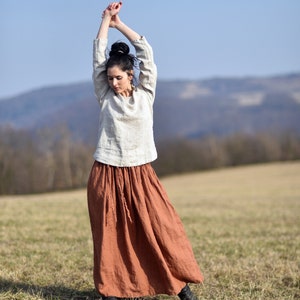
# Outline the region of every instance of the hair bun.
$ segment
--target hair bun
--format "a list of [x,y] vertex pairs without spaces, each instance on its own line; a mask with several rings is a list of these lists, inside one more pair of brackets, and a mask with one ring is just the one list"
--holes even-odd
[[125,55],[129,54],[130,49],[129,48],[129,47],[126,43],[122,42],[115,42],[111,47],[109,54],[110,57],[116,55]]

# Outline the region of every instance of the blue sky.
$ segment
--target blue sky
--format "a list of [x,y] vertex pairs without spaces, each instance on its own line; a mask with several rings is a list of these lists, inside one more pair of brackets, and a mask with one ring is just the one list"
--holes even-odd
[[[266,76],[300,71],[300,0],[226,0],[158,1],[124,0],[120,16],[124,22],[146,37],[153,47],[160,79],[200,79],[216,77]],[[65,84],[91,80],[92,43],[99,26],[101,13],[110,1],[96,0],[25,0],[0,0],[0,98],[11,96],[37,88],[59,84]],[[117,31],[110,29],[110,44],[116,40],[125,40]]]

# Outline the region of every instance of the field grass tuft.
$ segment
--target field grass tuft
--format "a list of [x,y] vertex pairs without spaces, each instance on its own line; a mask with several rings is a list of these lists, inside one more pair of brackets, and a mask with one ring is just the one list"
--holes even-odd
[[[163,182],[174,205],[181,217],[193,247],[198,263],[205,276],[204,284],[190,286],[200,299],[235,299],[239,300],[300,299],[300,162],[292,162],[242,167],[168,177]],[[92,269],[92,243],[88,216],[85,189],[69,192],[23,196],[10,196],[0,197],[0,300],[54,299],[94,300],[100,298],[93,288]],[[156,299],[177,299],[161,295]]]

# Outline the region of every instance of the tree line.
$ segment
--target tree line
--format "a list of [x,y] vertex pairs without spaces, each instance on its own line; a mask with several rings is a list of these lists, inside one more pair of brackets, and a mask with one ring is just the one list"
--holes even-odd
[[[18,130],[8,127],[0,127],[0,194],[22,194],[47,192],[85,187],[93,161],[92,155],[96,146],[80,141],[74,141],[66,127],[61,126],[54,129],[43,129],[34,133],[23,130]],[[159,158],[152,164],[159,176],[165,176],[170,174],[197,171],[241,165],[267,162],[296,160],[300,159],[300,135],[292,132],[276,133],[268,133],[251,134],[239,133],[224,137],[209,136],[197,139],[189,139],[177,138],[158,141],[157,146]]]
[[268,132],[263,133],[255,133],[251,134],[243,133],[238,133],[223,137],[209,136],[198,139],[174,139],[160,143],[158,145],[159,158],[153,165],[160,176],[164,176],[176,173],[181,173],[221,168],[242,165],[273,162],[280,161],[290,161],[300,159],[300,138],[299,134],[291,132],[274,133]]
[[70,132],[63,126],[57,128],[45,129],[34,133],[22,130],[16,130],[8,127],[4,128],[0,128],[0,194],[19,194],[36,193],[79,188],[85,185],[92,163],[91,153],[93,152],[93,147],[82,142],[72,141]]

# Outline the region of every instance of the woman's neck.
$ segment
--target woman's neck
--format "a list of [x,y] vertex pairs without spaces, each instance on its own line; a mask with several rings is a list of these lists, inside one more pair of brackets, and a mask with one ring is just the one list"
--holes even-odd
[[133,88],[131,86],[131,88],[120,93],[121,96],[126,97],[131,97],[133,92]]

